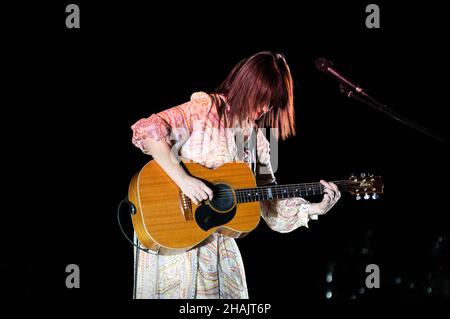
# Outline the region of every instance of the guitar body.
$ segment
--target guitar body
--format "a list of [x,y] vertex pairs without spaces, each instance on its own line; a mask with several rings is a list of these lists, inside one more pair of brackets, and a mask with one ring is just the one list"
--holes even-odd
[[161,254],[174,254],[188,250],[200,244],[214,232],[218,232],[234,238],[243,237],[258,226],[260,218],[260,202],[237,203],[233,189],[240,188],[252,188],[256,187],[255,177],[246,163],[227,163],[215,169],[209,169],[194,163],[182,163],[186,170],[190,175],[204,181],[214,192],[214,197],[212,201],[204,201],[198,206],[193,203],[181,192],[179,188],[154,160],[146,164],[132,179],[129,186],[128,200],[135,206],[136,211],[132,218],[134,229],[142,245]]

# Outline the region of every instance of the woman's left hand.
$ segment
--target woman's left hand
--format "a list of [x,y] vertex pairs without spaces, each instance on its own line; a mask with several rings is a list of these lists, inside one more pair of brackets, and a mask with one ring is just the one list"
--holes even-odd
[[320,182],[324,187],[324,196],[321,202],[317,203],[311,204],[310,211],[309,215],[322,215],[328,212],[336,203],[340,198],[341,194],[336,184],[322,180]]

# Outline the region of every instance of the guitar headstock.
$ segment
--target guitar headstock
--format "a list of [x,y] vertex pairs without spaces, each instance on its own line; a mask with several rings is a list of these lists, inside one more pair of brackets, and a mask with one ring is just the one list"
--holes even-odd
[[373,174],[369,174],[361,173],[358,177],[355,173],[349,178],[349,182],[347,185],[347,191],[352,194],[356,196],[356,200],[360,200],[362,198],[366,199],[366,200],[371,198],[375,199],[379,198],[379,195],[383,193],[383,189],[384,187],[383,182],[381,176],[374,176]]

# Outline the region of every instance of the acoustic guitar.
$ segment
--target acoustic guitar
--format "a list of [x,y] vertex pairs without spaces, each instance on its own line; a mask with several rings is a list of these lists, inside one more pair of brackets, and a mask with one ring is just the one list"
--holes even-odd
[[[149,249],[162,254],[174,254],[188,250],[200,244],[214,232],[218,232],[234,238],[242,237],[256,228],[260,220],[260,201],[298,197],[304,197],[323,194],[323,185],[319,183],[309,183],[265,186],[257,187],[255,177],[252,171],[246,163],[227,163],[215,169],[209,169],[194,163],[182,163],[185,169],[190,175],[203,181],[212,189],[214,195],[212,200],[206,200],[196,205],[187,197],[156,162],[152,160],[145,165],[132,179],[129,186],[128,199],[130,203],[134,205],[132,219],[134,229],[141,244]],[[383,191],[383,184],[380,176],[362,174],[358,176],[352,175],[349,179],[333,181],[339,188],[341,192],[348,192],[356,196],[356,199],[376,199]]]

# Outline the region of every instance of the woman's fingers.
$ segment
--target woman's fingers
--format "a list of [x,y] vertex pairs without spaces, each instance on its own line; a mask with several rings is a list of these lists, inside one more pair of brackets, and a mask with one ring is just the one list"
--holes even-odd
[[327,188],[334,190],[335,192],[339,191],[339,190],[336,184],[332,182],[328,182],[324,180],[320,180],[320,183],[326,187]]
[[202,200],[204,200],[208,199],[209,196],[203,188],[199,193],[200,196]]
[[324,212],[321,213],[324,214],[330,210],[336,203],[339,199],[341,195],[341,194],[336,184],[331,182],[327,182],[324,180],[320,180],[320,184],[324,185],[323,189],[323,193],[324,193],[322,201],[319,204],[320,209]]
[[335,200],[337,201],[341,196],[341,192],[340,192],[338,187],[335,183],[331,182],[329,184],[334,191],[335,192],[334,196],[335,194]]
[[201,202],[208,199],[212,200],[213,196],[213,191],[204,183],[200,180],[191,176],[187,176],[182,182],[180,186],[184,194],[190,198],[193,203],[197,205]]
[[328,205],[331,201],[331,196],[327,193],[325,193],[323,198],[323,202],[324,200]]
[[205,192],[207,193],[209,200],[212,200],[213,198],[213,192],[209,187],[205,186]]
[[334,190],[336,192],[340,191],[339,190],[338,187],[335,183],[331,182],[327,183],[329,184],[330,188]]
[[335,183],[331,182],[327,182],[323,180],[321,180],[320,183],[325,186],[324,191],[326,193],[330,194],[331,198],[331,199],[335,199],[337,200],[340,198],[341,194],[338,187]]
[[328,188],[332,189],[332,186],[328,182],[324,180],[320,180],[320,183],[324,186],[326,187],[324,188]]
[[330,199],[330,203],[335,198],[336,194],[334,190],[330,188],[324,188],[324,192],[326,196]]
[[195,205],[198,205],[199,201],[198,200],[195,196],[190,196],[190,198]]
[[204,187],[199,187],[194,193],[191,198],[196,205],[197,205],[201,202],[208,199],[211,200],[212,200],[213,196],[213,191],[205,185],[202,186]]

